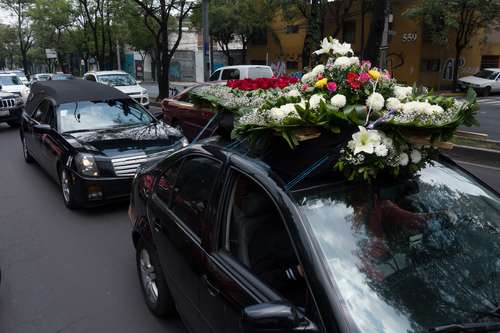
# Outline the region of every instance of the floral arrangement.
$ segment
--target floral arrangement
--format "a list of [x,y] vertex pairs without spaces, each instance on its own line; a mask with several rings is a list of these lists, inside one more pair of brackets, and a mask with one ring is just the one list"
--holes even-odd
[[254,140],[269,134],[282,136],[293,149],[302,141],[316,137],[326,130],[331,133],[355,132],[340,153],[334,168],[344,173],[351,180],[363,179],[370,181],[374,179],[381,173],[388,173],[396,176],[403,172],[414,173],[430,161],[435,149],[450,139],[460,125],[474,125],[474,114],[478,109],[475,93],[471,90],[467,95],[466,101],[460,102],[454,99],[435,95],[425,89],[399,85],[389,72],[373,67],[369,61],[362,61],[354,55],[350,44],[342,43],[332,38],[325,38],[316,54],[325,57],[325,63],[318,65],[310,72],[305,74],[299,83],[290,86],[273,96],[266,96],[257,103],[250,103],[254,108],[245,111],[235,125],[234,136],[239,137],[249,137]]
[[296,78],[282,77],[278,78],[247,79],[243,80],[229,80],[226,85],[214,84],[201,87],[194,92],[191,92],[191,96],[195,103],[201,105],[207,105],[220,112],[227,112],[239,114],[243,114],[249,109],[259,108],[268,100],[277,99],[287,95],[290,90],[293,90],[298,81]]

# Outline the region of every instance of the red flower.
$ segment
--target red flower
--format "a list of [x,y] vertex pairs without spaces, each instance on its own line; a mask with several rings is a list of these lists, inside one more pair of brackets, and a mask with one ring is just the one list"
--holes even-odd
[[353,72],[349,72],[347,75],[347,81],[351,88],[357,90],[355,89],[360,89],[362,84],[359,79],[359,75],[358,74]]
[[252,90],[263,89],[268,90],[266,89],[277,88],[282,89],[290,85],[298,82],[298,78],[284,77],[277,78],[264,78],[252,79],[234,80],[230,80],[227,82],[227,86],[233,89],[248,90],[246,91]]

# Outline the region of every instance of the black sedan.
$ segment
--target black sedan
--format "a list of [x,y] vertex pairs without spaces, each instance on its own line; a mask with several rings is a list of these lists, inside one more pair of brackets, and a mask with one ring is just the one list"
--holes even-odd
[[138,166],[144,162],[162,157],[187,144],[186,140],[179,131],[156,119],[147,111],[128,96],[113,88],[93,82],[80,80],[38,82],[33,85],[22,121],[20,133],[25,161],[29,163],[36,161],[52,177],[59,183],[65,204],[70,208],[100,204],[107,201],[128,198],[133,177]]
[[431,328],[435,332],[492,331],[499,328],[500,272],[500,196],[447,158],[441,157],[414,177],[380,181],[370,185],[348,182],[336,176],[306,179],[291,189],[268,163],[251,158],[212,139],[180,150],[164,160],[142,166],[134,180],[129,214],[132,221],[138,273],[147,306],[156,316],[171,315],[176,309],[191,332],[375,332],[379,333],[428,332]]

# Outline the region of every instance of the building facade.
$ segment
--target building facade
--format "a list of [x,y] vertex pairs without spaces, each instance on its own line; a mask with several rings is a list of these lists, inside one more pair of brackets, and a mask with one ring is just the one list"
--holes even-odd
[[[390,19],[389,48],[387,54],[387,67],[399,81],[409,84],[416,83],[437,89],[442,89],[450,87],[452,83],[455,59],[455,49],[452,42],[453,36],[449,36],[449,42],[441,44],[433,43],[421,22],[404,15],[407,10],[418,4],[419,0],[393,0]],[[249,46],[248,57],[250,63],[263,63],[271,65],[278,75],[284,73],[291,75],[302,70],[302,53],[306,31],[306,21],[299,19],[284,19],[284,15],[280,13],[275,17],[267,34],[265,43],[259,44],[253,43]],[[344,19],[341,28],[335,17],[335,6],[342,6],[349,2],[345,0],[332,2],[329,9],[322,13],[325,17],[325,35],[330,35],[339,30],[336,38],[351,43],[357,54],[361,54],[362,45],[366,45],[370,31],[371,15],[368,11],[364,16],[361,9],[361,0],[353,0]],[[469,47],[463,52],[459,65],[459,77],[473,74],[486,67],[500,67],[500,32],[492,30],[477,34]]]

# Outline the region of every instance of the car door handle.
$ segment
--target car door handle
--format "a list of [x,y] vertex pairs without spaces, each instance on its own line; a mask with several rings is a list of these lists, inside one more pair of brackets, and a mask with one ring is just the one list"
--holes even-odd
[[214,297],[220,294],[220,290],[213,285],[208,278],[207,275],[203,275],[202,278],[203,283],[207,286],[207,289],[210,295]]

